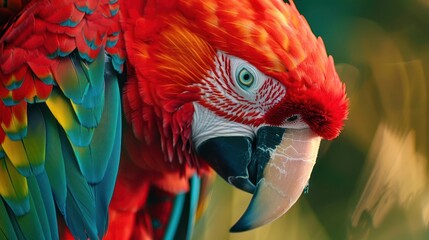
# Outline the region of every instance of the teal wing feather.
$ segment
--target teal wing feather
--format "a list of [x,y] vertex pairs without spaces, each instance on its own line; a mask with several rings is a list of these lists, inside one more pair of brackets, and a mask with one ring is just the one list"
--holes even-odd
[[191,187],[189,195],[189,207],[188,226],[186,232],[186,239],[190,239],[192,235],[195,222],[196,218],[197,209],[199,202],[201,187],[201,181],[200,177],[195,174],[190,180],[191,181],[190,185]]
[[175,198],[172,211],[169,222],[165,231],[164,239],[191,239],[199,199],[201,183],[200,177],[195,174],[190,179],[190,188],[189,192],[178,194]]
[[[38,210],[34,202],[33,197],[30,193],[29,195],[30,208],[28,212],[17,218],[12,217],[14,216],[12,210],[8,209],[8,214],[11,221],[16,234],[18,237],[18,239],[33,239],[31,238],[39,239],[43,239],[49,236],[50,233],[46,232],[46,236],[43,230],[43,225],[42,221],[46,221],[43,217],[39,218],[38,214]],[[32,185],[31,182],[35,180],[32,176],[31,178],[27,180],[31,183],[28,185]],[[44,208],[43,206],[40,208]],[[36,191],[38,190],[33,190]]]
[[11,220],[9,217],[8,212],[6,208],[6,203],[2,200],[4,199],[0,199],[0,238],[3,239],[17,240],[18,239],[16,233],[14,232],[14,228],[12,224]]
[[[97,122],[99,122],[98,127],[94,129],[94,132],[92,136],[92,141],[87,146],[81,147],[73,145],[73,149],[77,157],[83,174],[90,183],[99,183],[102,179],[104,177],[108,162],[109,161],[104,160],[109,158],[114,148],[119,147],[115,145],[115,130],[117,127],[118,122],[117,118],[121,114],[119,105],[118,107],[118,101],[120,98],[119,93],[119,89],[117,78],[106,81],[105,87],[102,83],[103,91],[103,95],[105,95],[105,102],[103,105],[109,106],[98,119]],[[99,71],[102,77],[104,73],[104,57],[99,60],[103,62],[103,71]],[[106,71],[107,74],[106,79],[111,75],[112,71]],[[93,109],[102,108],[102,106],[94,105]],[[111,136],[107,138],[106,136]]]
[[95,198],[89,185],[81,173],[75,156],[66,136],[63,134],[60,135],[61,141],[62,149],[66,172],[67,186],[66,210],[65,217],[66,222],[73,235],[81,239],[86,239],[88,238],[93,239],[97,237],[95,220]]
[[117,8],[118,2],[106,0],[72,1],[61,3],[43,0],[30,2],[0,33],[0,136],[0,239],[61,239],[58,227],[59,218],[63,218],[71,233],[78,239],[100,239],[106,232],[108,220],[108,206],[112,196],[117,173],[120,155],[122,127],[120,93],[118,76],[124,61],[120,50],[109,56],[108,50],[114,47],[119,34],[116,12],[110,10]]
[[[98,232],[106,232],[108,224],[108,207],[114,191],[115,180],[116,180],[119,165],[117,161],[120,157],[122,136],[122,124],[121,105],[120,101],[111,101],[120,98],[118,81],[115,76],[111,81],[106,82],[106,96],[112,96],[106,99],[106,105],[111,106],[111,108],[104,110],[102,119],[111,119],[114,121],[101,121],[110,123],[104,125],[100,124],[100,128],[96,130],[94,142],[98,144],[93,148],[94,154],[98,158],[97,162],[101,162],[104,158],[108,159],[107,164],[103,169],[104,175],[100,176],[98,184],[92,184],[92,186],[96,202],[96,208],[97,226]],[[98,131],[102,132],[107,130],[109,131],[114,128],[114,135],[108,139],[108,143],[104,143],[103,134],[99,134]],[[112,76],[114,72],[112,63],[107,65],[106,68],[105,75]],[[106,144],[108,150],[111,149],[111,151],[106,151]]]
[[46,145],[55,150],[47,152],[46,156],[45,165],[45,169],[55,202],[58,208],[62,215],[65,215],[66,202],[67,194],[66,170],[64,161],[63,156],[58,124],[56,120],[49,111],[46,106],[42,106],[42,111],[45,117],[46,125],[46,137],[47,135]]
[[181,193],[176,195],[174,200],[173,207],[165,233],[165,234],[164,238],[168,240],[173,239],[178,229],[180,221],[183,211],[185,204],[186,197],[186,193]]
[[[42,189],[44,193],[49,186],[50,185],[39,185],[39,182],[35,176],[30,176],[32,177],[27,178],[30,192],[29,197],[30,195],[30,208],[35,210],[35,217],[40,225],[38,228],[42,231],[42,235],[39,236],[48,239],[52,239],[58,237],[58,231],[54,224],[52,227],[55,227],[55,230],[51,230],[51,226],[50,223],[56,222],[56,216],[54,212],[55,206],[51,203],[53,203],[52,194],[50,193],[47,195],[43,195]],[[41,177],[44,175],[39,173],[37,177]],[[31,238],[32,236],[28,236]]]
[[[47,175],[45,171],[36,177],[37,185],[35,184],[34,189],[36,189],[39,187],[40,196],[35,198],[35,206],[44,206],[44,210],[38,215],[46,214],[46,222],[44,222],[47,227],[46,231],[50,230],[50,236],[52,240],[57,236],[59,236],[57,225],[57,218],[54,198],[52,192],[52,188]],[[33,189],[31,186],[30,189]],[[43,208],[40,208],[41,211]]]

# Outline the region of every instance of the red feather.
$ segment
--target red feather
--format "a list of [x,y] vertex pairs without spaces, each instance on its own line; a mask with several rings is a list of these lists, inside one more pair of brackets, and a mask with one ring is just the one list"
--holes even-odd
[[[32,102],[35,97],[39,100],[44,100],[50,95],[52,80],[52,69],[56,66],[55,59],[47,57],[63,56],[68,54],[77,48],[81,54],[90,60],[95,58],[100,50],[100,46],[104,45],[108,37],[112,37],[115,31],[117,37],[118,25],[112,24],[118,17],[112,17],[108,1],[99,4],[99,1],[81,1],[77,3],[71,1],[55,1],[49,4],[42,1],[33,1],[27,5],[22,13],[13,24],[8,27],[1,38],[0,45],[2,52],[0,59],[0,74],[3,85],[0,85],[1,98],[11,98],[14,102],[28,101]],[[89,11],[94,11],[94,14],[86,14],[76,7],[83,8]],[[115,49],[119,57],[125,57],[121,50]],[[19,89],[8,89],[13,84]],[[68,24],[77,25],[71,28]],[[12,113],[4,113],[3,115],[14,114]],[[95,7],[101,10],[95,11]]]

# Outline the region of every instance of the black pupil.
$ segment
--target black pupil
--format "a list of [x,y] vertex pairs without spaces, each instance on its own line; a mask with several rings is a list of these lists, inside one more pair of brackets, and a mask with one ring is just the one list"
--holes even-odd
[[248,74],[244,74],[243,77],[243,79],[247,81],[248,80],[250,79],[250,75]]
[[288,122],[290,122],[294,121],[298,119],[298,116],[296,115],[294,115],[288,118],[287,119]]

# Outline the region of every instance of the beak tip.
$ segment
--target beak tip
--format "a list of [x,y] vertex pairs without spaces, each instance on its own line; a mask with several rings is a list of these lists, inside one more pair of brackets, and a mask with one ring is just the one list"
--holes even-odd
[[264,202],[260,195],[261,190],[259,186],[261,183],[262,185],[265,183],[265,179],[261,179],[257,186],[254,194],[251,201],[246,210],[241,217],[237,222],[230,230],[230,232],[241,232],[251,230],[255,228],[259,227],[271,221],[273,218],[278,216],[275,213],[273,216],[264,211]]
[[252,229],[255,228],[248,220],[247,222],[244,215],[243,217],[239,219],[239,221],[231,227],[230,232],[235,233],[247,231]]
[[231,233],[235,233],[242,232],[248,230],[248,229],[243,227],[237,223],[232,227],[231,227],[230,231]]

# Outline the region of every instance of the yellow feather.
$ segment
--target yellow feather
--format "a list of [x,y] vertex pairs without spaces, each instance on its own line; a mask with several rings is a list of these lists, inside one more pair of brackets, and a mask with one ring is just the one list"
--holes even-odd
[[50,110],[62,127],[66,130],[71,128],[73,123],[74,113],[71,107],[70,102],[67,102],[65,98],[60,95],[56,89],[53,89],[51,95],[47,100],[46,103],[48,106]]
[[8,158],[6,157],[0,160],[0,195],[5,198],[14,199],[20,199],[25,198],[28,194],[28,190],[27,181],[25,177],[19,174],[19,173]]
[[15,168],[24,168],[29,166],[29,161],[26,154],[22,141],[18,140],[19,141],[14,141],[12,140],[6,135],[3,143],[2,144],[3,149],[7,156],[11,157],[9,158],[11,162]]

